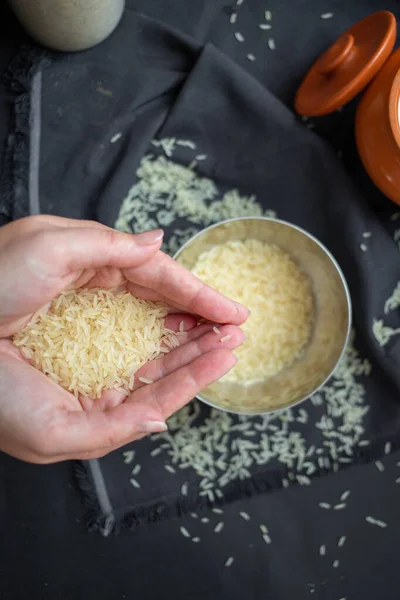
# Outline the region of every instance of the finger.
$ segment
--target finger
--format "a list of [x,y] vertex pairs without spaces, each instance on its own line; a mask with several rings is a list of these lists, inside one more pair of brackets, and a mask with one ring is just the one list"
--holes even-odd
[[125,404],[146,405],[150,406],[166,419],[189,402],[203,389],[230,371],[237,362],[237,358],[227,349],[215,349],[199,357],[189,364],[181,368],[157,382],[146,386],[136,391],[126,400]]
[[[239,327],[229,325],[221,327],[218,335],[212,330],[196,339],[187,343],[181,347],[174,350],[164,356],[162,360],[155,360],[148,363],[141,368],[137,373],[135,379],[135,390],[140,388],[147,384],[140,382],[140,376],[154,383],[187,365],[199,357],[213,350],[224,347],[231,351],[235,349],[244,342],[245,338],[244,334]],[[222,343],[221,339],[225,340]]]
[[[47,268],[47,276],[63,277],[83,269],[97,269],[105,267],[113,267],[119,269],[141,265],[152,257],[162,244],[163,230],[157,230],[136,235],[131,235],[111,230],[106,230],[94,228],[65,228],[57,231],[51,230],[37,233],[36,246],[32,251],[36,251],[35,266],[37,262],[44,264]],[[48,248],[52,248],[51,255]]]
[[186,332],[191,330],[197,326],[198,318],[192,315],[185,314],[179,313],[175,313],[166,316],[164,323],[166,328],[174,331],[179,333]]
[[166,304],[180,312],[187,312],[184,306],[177,303],[171,306],[171,299],[161,293],[130,281],[128,281],[126,285],[126,289],[133,295],[142,299],[155,302],[162,302]]
[[157,252],[146,264],[123,270],[127,279],[157,292],[162,289],[162,293],[167,299],[169,304],[182,306],[188,312],[200,315],[211,321],[241,325],[249,316],[248,310],[241,305],[227,298],[202,282],[189,271],[162,252]]
[[91,220],[72,219],[68,218],[51,215],[42,214],[34,217],[28,217],[21,220],[26,220],[30,219],[36,223],[36,226],[43,225],[52,227],[71,228],[94,228],[106,230],[112,230],[111,228],[99,222]]
[[116,389],[108,389],[103,391],[100,398],[90,398],[86,396],[79,395],[79,401],[83,409],[87,411],[95,411],[102,412],[110,409],[122,403],[126,398],[129,394],[123,393]]
[[0,241],[0,247],[4,246],[16,237],[21,237],[21,235],[28,234],[42,230],[46,228],[67,228],[78,228],[87,227],[110,230],[110,228],[98,222],[85,220],[71,219],[50,215],[36,215],[15,220],[2,228],[2,233]]

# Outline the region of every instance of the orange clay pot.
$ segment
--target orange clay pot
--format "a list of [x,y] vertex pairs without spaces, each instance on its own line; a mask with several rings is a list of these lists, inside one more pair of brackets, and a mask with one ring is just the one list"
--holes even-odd
[[396,20],[393,14],[387,11],[381,11],[367,17],[345,32],[317,61],[311,68],[299,88],[295,100],[296,111],[305,116],[319,116],[328,114],[341,107],[352,99],[370,83],[357,108],[355,128],[357,148],[365,169],[378,188],[395,203],[400,205],[400,48],[391,54],[396,40]]
[[357,108],[355,129],[358,151],[365,168],[376,185],[382,192],[400,206],[400,48],[392,54],[383,68],[375,78],[363,96]]

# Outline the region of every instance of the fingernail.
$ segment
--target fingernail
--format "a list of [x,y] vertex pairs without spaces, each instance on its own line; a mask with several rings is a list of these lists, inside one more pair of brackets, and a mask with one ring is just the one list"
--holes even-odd
[[154,244],[162,239],[164,235],[164,231],[160,229],[149,231],[135,235],[135,241],[137,245],[142,246],[146,246]]
[[242,304],[235,302],[237,309],[237,310],[239,313],[243,313],[244,311],[248,313],[248,315],[250,315],[250,311],[245,307]]
[[144,422],[139,424],[137,428],[137,432],[146,434],[157,433],[163,432],[168,430],[168,428],[165,422],[159,421],[146,421]]

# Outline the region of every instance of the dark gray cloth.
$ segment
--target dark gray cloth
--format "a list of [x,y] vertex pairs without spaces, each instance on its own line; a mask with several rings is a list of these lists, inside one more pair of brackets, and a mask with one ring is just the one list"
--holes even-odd
[[[383,211],[379,220],[352,183],[333,149],[307,128],[273,93],[210,43],[201,48],[197,42],[145,16],[128,11],[118,31],[105,44],[81,55],[47,57],[37,70],[30,99],[29,177],[26,185],[19,179],[13,218],[32,212],[53,213],[69,217],[90,218],[133,232],[162,224],[166,231],[166,250],[183,241],[182,231],[193,233],[217,218],[191,214],[189,209],[175,207],[178,192],[160,192],[157,204],[143,172],[137,170],[144,156],[188,167],[194,158],[195,187],[198,193],[205,177],[216,188],[207,198],[196,196],[202,209],[225,195],[229,215],[276,213],[278,217],[303,227],[323,242],[336,256],[349,282],[354,308],[355,339],[343,373],[332,380],[315,400],[280,417],[245,419],[227,416],[229,433],[223,441],[222,416],[195,402],[179,422],[172,420],[169,436],[154,436],[133,445],[136,455],[134,463],[117,452],[100,461],[78,468],[79,480],[90,510],[89,522],[107,535],[119,523],[134,527],[140,522],[181,514],[215,501],[221,503],[285,485],[291,480],[306,484],[312,477],[381,455],[388,443],[396,449],[399,423],[399,345],[396,339],[381,349],[372,333],[373,319],[382,317],[385,304],[400,277],[398,250],[388,229],[390,221]],[[207,451],[214,466],[205,469],[192,458],[187,465],[182,434],[196,437],[199,452]],[[363,233],[368,232],[368,252],[362,252]],[[362,366],[367,359],[373,367],[370,376]],[[140,484],[135,478],[135,465],[141,466]],[[391,325],[397,326],[398,314],[391,314]],[[231,194],[240,195],[239,209]],[[134,183],[145,188],[132,193]],[[173,141],[171,148],[159,140]],[[214,442],[209,446],[206,439],[212,435]],[[129,61],[125,52],[130,43]]]

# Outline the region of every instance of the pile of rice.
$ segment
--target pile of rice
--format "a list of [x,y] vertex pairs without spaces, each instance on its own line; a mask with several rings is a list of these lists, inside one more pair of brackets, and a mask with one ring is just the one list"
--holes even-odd
[[101,289],[84,290],[64,292],[52,302],[48,309],[36,313],[30,323],[20,332],[14,336],[14,342],[25,358],[30,359],[32,364],[58,384],[76,395],[80,394],[97,399],[105,389],[115,388],[126,394],[134,388],[135,372],[146,363],[180,344],[174,332],[165,328],[164,320],[169,308],[163,304],[141,300],[126,292],[117,292]]
[[279,247],[256,240],[251,239],[244,241],[231,241],[214,247],[200,255],[192,271],[200,279],[228,297],[241,303],[251,311],[251,315],[242,327],[247,337],[247,342],[235,351],[239,360],[233,369],[224,377],[225,381],[239,382],[248,384],[274,376],[301,356],[310,341],[313,327],[314,311],[314,298],[311,280],[288,254]]

